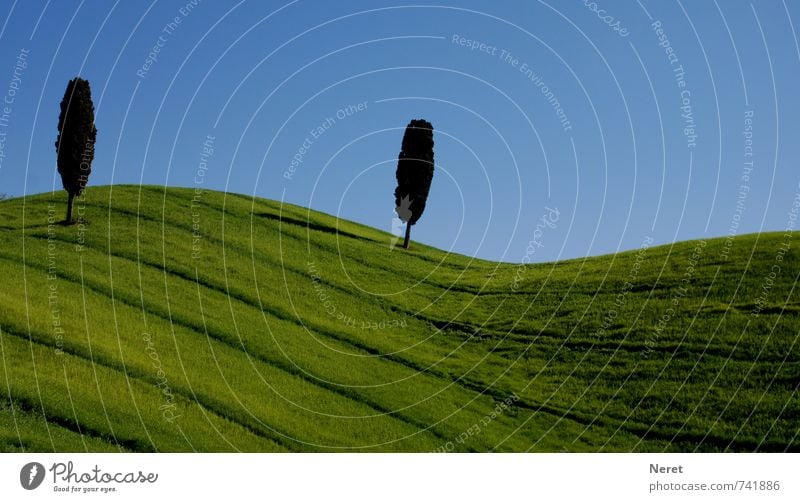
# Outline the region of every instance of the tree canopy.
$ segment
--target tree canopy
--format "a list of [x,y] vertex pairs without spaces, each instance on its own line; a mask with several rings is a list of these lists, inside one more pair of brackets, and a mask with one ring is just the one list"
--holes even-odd
[[423,119],[414,119],[407,125],[403,138],[396,171],[397,186],[394,193],[395,197],[395,206],[397,214],[406,224],[406,233],[403,247],[408,248],[410,237],[410,227],[419,221],[425,209],[434,172],[433,129],[431,123]]
[[91,89],[88,81],[79,77],[74,77],[68,84],[61,102],[58,124],[58,134],[55,144],[57,155],[57,167],[62,180],[62,186],[69,196],[66,223],[72,223],[72,207],[74,198],[82,193],[88,181],[94,156],[94,149],[97,130],[94,123],[94,107],[91,96]]

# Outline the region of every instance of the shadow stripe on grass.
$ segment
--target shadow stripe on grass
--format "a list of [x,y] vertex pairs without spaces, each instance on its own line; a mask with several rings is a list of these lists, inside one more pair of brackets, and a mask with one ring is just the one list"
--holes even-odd
[[156,451],[149,442],[140,440],[119,440],[108,434],[88,427],[84,424],[77,423],[73,420],[53,414],[44,415],[40,405],[29,400],[21,396],[8,396],[8,400],[12,403],[16,413],[22,412],[33,416],[37,416],[51,424],[67,430],[73,433],[100,441],[114,447],[118,447],[120,452],[154,452]]
[[[531,404],[520,398],[514,405],[530,411],[547,413],[561,420],[566,419],[585,425],[601,424],[606,427],[613,427],[634,435],[645,441],[649,438],[660,440],[675,440],[695,444],[705,434],[686,432],[676,437],[673,432],[650,428],[650,425],[622,417],[607,415],[599,418],[577,411],[568,411],[560,406]],[[446,382],[452,383],[480,395],[487,395],[499,401],[507,398],[509,392],[493,389],[482,382],[471,380],[462,375],[455,379],[449,374],[428,368],[413,361],[394,355],[384,355],[383,358],[393,361],[420,372],[435,376]],[[360,349],[374,355],[381,355],[379,350],[323,328],[313,327],[316,333]],[[209,282],[200,279],[199,284],[212,290],[228,295],[253,308],[260,308],[247,297],[232,294]],[[179,277],[194,284],[198,283],[195,279],[173,270],[166,270],[162,265],[140,260],[142,264]],[[295,318],[275,309],[267,311],[273,316],[290,322],[299,323]],[[705,444],[727,445],[729,440],[711,435],[707,435]],[[733,447],[745,451],[750,445],[754,448],[757,443],[738,440]],[[132,261],[129,257],[113,254],[112,256]],[[102,289],[99,293],[108,296],[108,292]],[[768,448],[773,448],[779,445],[764,445]],[[130,306],[141,307],[137,303]],[[73,277],[70,282],[76,282]],[[227,346],[229,342],[223,341]]]
[[[365,406],[375,411],[377,415],[400,421],[417,429],[422,433],[429,433],[441,442],[447,442],[449,438],[427,424],[404,414],[390,409],[379,403],[343,386],[329,383],[311,377],[297,368],[278,359],[266,357],[263,353],[248,348],[241,339],[239,344],[223,333],[197,324],[179,315],[169,314],[161,310],[158,305],[147,302],[146,309],[149,314],[163,321],[183,328],[199,336],[207,336],[236,351],[242,351],[257,360],[277,370],[300,379],[318,388],[332,393],[361,405]],[[111,300],[110,291],[102,285],[96,284],[93,280],[85,278],[81,279],[65,272],[59,272],[59,278],[76,285],[80,285]],[[129,307],[138,308],[143,307],[122,290],[114,291],[114,300]],[[35,265],[27,265],[28,268],[46,271],[43,266]],[[0,259],[7,261],[16,262],[3,253],[0,253]],[[112,367],[118,371],[125,373],[121,368]],[[199,404],[207,405],[198,401]]]
[[[467,379],[464,375],[454,378],[448,374],[396,355],[382,355],[378,349],[347,337],[306,321],[305,325],[310,327],[318,334],[356,348],[372,355],[379,355],[383,358],[400,364],[421,373],[430,375],[479,395],[487,395],[498,401],[502,401],[508,397],[509,392],[494,390],[482,382]],[[279,309],[260,307],[246,296],[227,291],[222,286],[218,286],[206,280],[194,278],[185,273],[174,270],[168,270],[161,264],[139,259],[138,263],[178,277],[182,279],[229,296],[253,308],[264,310],[274,317],[303,326],[296,318],[283,312]],[[529,410],[550,414],[562,420],[566,418],[588,426],[593,420],[582,414],[574,412],[566,413],[566,409],[548,405],[536,406],[521,399],[514,404]],[[632,420],[609,416],[614,421],[609,422],[627,432],[642,437],[636,431],[646,431],[649,427],[644,423],[632,430],[627,424],[637,424]],[[136,262],[124,254],[109,255],[132,262]],[[107,290],[99,290],[100,294],[109,296]],[[0,258],[10,259],[5,254],[0,254]],[[142,307],[138,303],[128,306]],[[42,268],[35,265],[28,265],[32,268]],[[70,282],[76,282],[75,278],[70,278]],[[37,240],[43,238],[36,236]],[[227,342],[223,341],[227,345],[231,345]]]
[[[283,437],[269,430],[259,430],[229,414],[222,413],[213,402],[213,399],[201,399],[190,395],[181,389],[182,385],[175,385],[171,387],[174,395],[182,397],[185,401],[196,404],[204,413],[209,413],[222,420],[226,420],[235,424],[251,434],[273,442],[287,449],[291,449],[291,445],[286,441],[285,437],[292,437],[288,434]],[[130,364],[123,365],[119,362],[102,354],[102,352],[93,353],[91,358],[76,348],[65,345],[60,348],[63,352],[90,365],[98,365],[126,376],[132,380],[149,388],[155,388],[152,377],[148,377],[145,372]],[[33,330],[27,335],[5,327],[3,332],[8,335],[36,345],[53,349],[57,347],[54,343],[47,343],[47,337]],[[227,408],[225,404],[221,404],[222,409]],[[155,451],[152,447],[145,451]],[[125,444],[127,440],[123,440],[120,444]],[[136,440],[137,445],[142,441]],[[16,401],[21,398],[15,397]]]

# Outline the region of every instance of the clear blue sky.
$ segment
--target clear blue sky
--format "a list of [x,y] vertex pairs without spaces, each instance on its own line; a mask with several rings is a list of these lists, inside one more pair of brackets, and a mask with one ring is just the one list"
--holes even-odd
[[[14,96],[0,124],[0,191],[15,196],[59,189],[54,152],[58,106],[68,79],[78,74],[92,82],[99,139],[90,184],[137,183],[194,186],[206,136],[213,136],[214,151],[203,170],[202,187],[282,199],[383,229],[392,230],[394,174],[403,129],[411,118],[425,118],[434,124],[436,169],[427,209],[411,236],[416,240],[469,255],[518,263],[534,238],[538,244],[528,258],[534,262],[601,254],[638,247],[649,236],[657,243],[726,235],[737,221],[736,233],[783,229],[800,177],[799,100],[800,54],[792,24],[800,30],[800,4],[778,0],[747,1],[436,1],[421,7],[394,1],[124,1],[0,1],[0,93]],[[559,210],[558,220],[546,228],[539,221],[549,208]],[[302,160],[288,179],[287,170],[298,151]],[[752,144],[746,144],[745,127],[752,127]],[[160,50],[148,66],[148,53]]]

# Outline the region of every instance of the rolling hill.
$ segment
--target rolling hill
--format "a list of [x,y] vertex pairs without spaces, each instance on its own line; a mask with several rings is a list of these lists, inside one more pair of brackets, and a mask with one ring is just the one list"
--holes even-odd
[[0,451],[800,451],[800,295],[795,287],[800,267],[795,234],[769,233],[647,247],[607,256],[524,266],[471,259],[414,243],[411,250],[391,249],[392,235],[299,207],[240,195],[190,189],[120,185],[90,188],[75,205],[81,224],[62,227],[65,194],[47,194],[0,201]]

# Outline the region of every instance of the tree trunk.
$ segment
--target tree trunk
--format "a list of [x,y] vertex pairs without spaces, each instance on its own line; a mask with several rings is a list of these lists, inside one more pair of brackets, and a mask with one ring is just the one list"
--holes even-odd
[[68,201],[66,218],[65,222],[68,226],[69,225],[73,223],[72,218],[73,206],[74,198],[74,194],[70,192],[68,197]]
[[412,226],[410,222],[407,222],[405,234],[404,244],[403,245],[404,249],[408,249],[409,247],[410,238],[411,226]]

